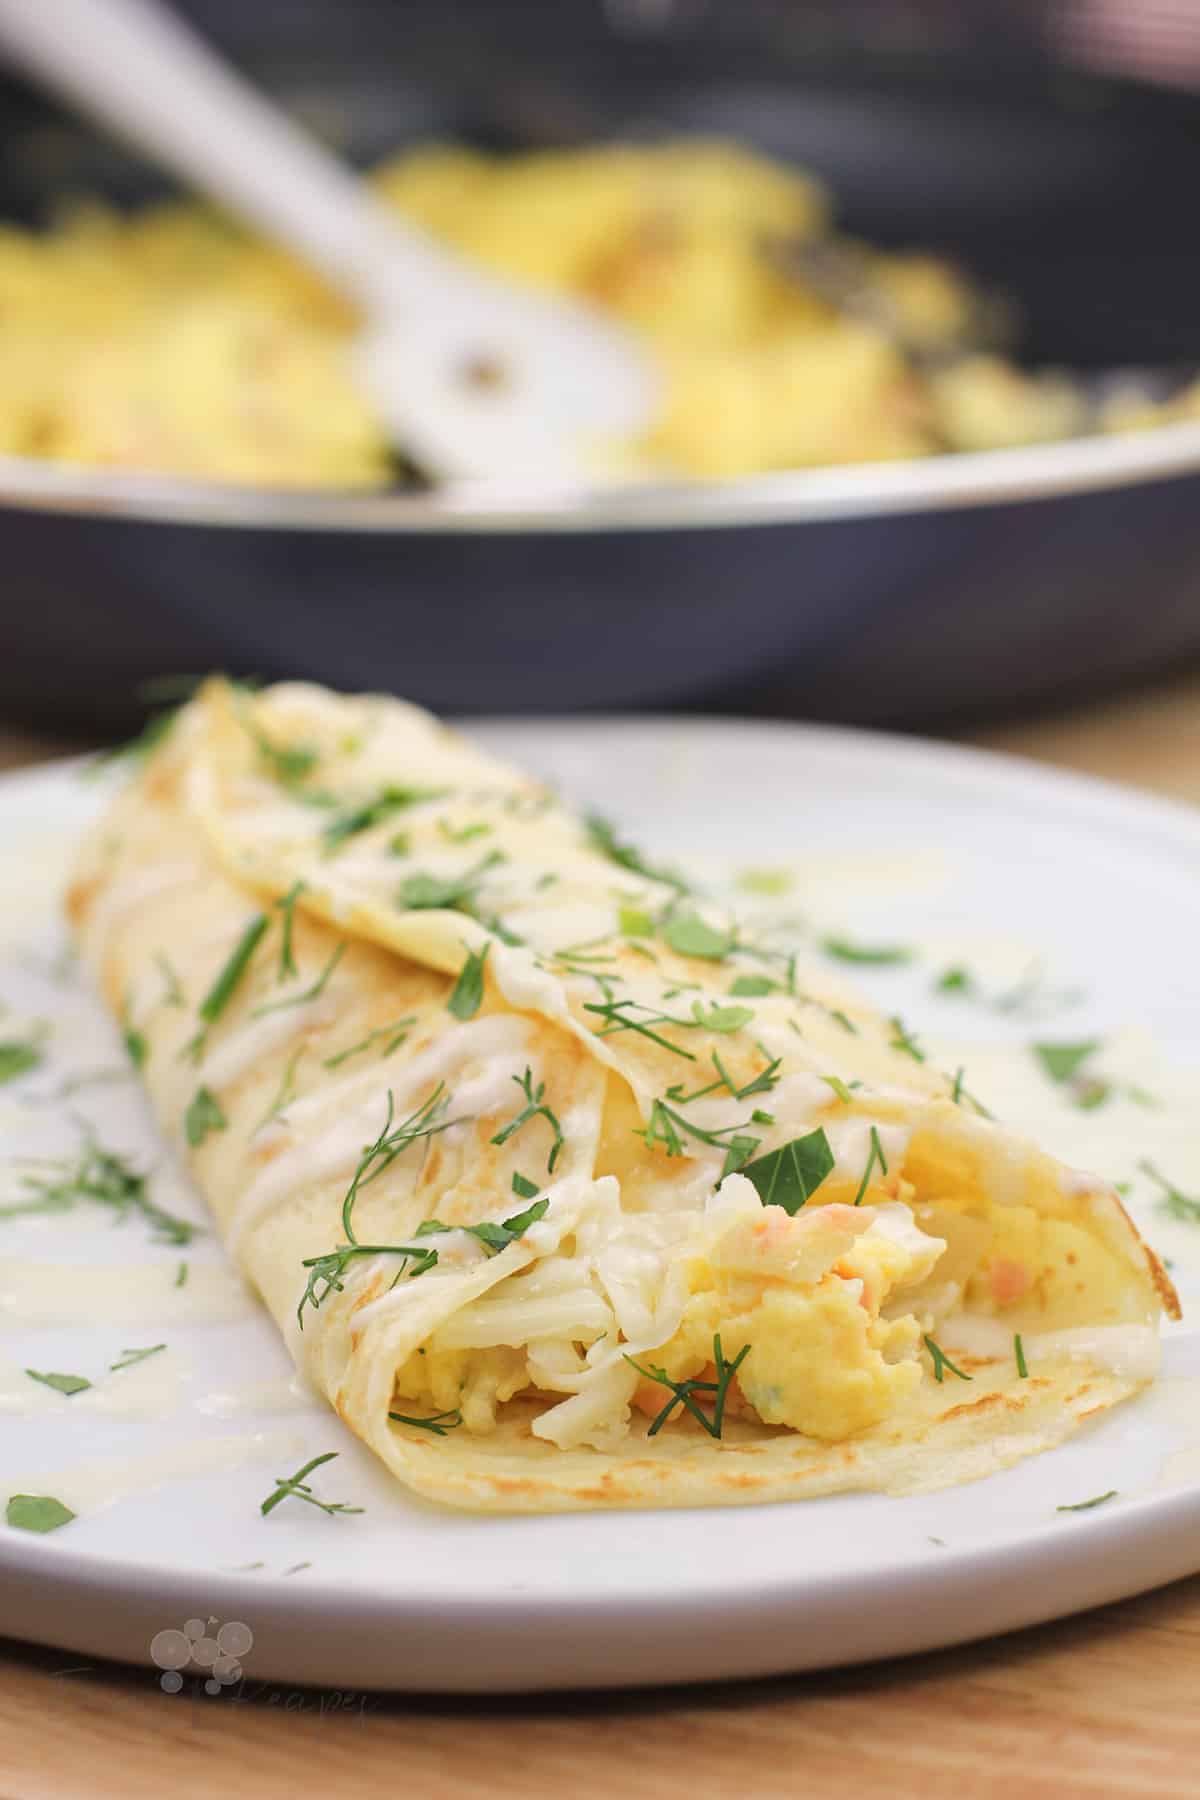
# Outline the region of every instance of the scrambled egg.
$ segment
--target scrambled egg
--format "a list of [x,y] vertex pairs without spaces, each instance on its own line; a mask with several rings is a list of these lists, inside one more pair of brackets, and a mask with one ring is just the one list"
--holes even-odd
[[[920,1385],[920,1323],[909,1314],[890,1321],[879,1316],[882,1303],[895,1288],[924,1278],[944,1246],[892,1217],[867,1222],[857,1209],[830,1203],[792,1217],[775,1205],[741,1217],[689,1266],[690,1294],[676,1335],[649,1359],[675,1381],[710,1373],[715,1333],[727,1362],[749,1345],[736,1377],[741,1395],[762,1421],[833,1442],[879,1422]],[[664,1389],[651,1382],[638,1391],[637,1405],[658,1412]]]
[[[384,200],[477,263],[520,283],[593,301],[627,323],[651,347],[665,376],[665,408],[647,440],[622,452],[633,468],[715,478],[796,466],[910,457],[1057,437],[1082,428],[1082,406],[1068,383],[1025,376],[997,357],[968,355],[978,305],[971,287],[948,263],[926,255],[885,255],[829,236],[827,198],[810,177],[729,144],[690,139],[653,146],[622,145],[497,157],[445,145],[415,149],[386,164],[374,178]],[[92,204],[66,212],[48,235],[0,227],[0,453],[265,486],[371,488],[391,483],[397,469],[387,437],[351,378],[346,353],[353,313],[292,258],[197,205],[174,204],[123,217]],[[805,277],[802,251],[832,243],[855,269],[856,294],[845,304]],[[932,351],[944,369],[931,375],[921,358]]]

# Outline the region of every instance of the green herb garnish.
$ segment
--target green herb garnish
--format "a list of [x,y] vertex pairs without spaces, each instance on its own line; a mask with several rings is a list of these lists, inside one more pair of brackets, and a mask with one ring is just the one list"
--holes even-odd
[[373,797],[334,817],[325,827],[321,834],[325,855],[331,855],[350,838],[368,830],[390,818],[397,812],[420,802],[441,797],[447,791],[387,785]]
[[117,1372],[141,1362],[149,1357],[166,1349],[166,1343],[161,1343],[144,1348],[122,1349],[121,1354],[121,1359],[110,1366],[111,1372]]
[[1200,1223],[1200,1199],[1187,1195],[1162,1174],[1149,1159],[1142,1159],[1137,1166],[1161,1189],[1163,1197],[1159,1205],[1164,1212],[1180,1221],[1191,1223]]
[[1056,1512],[1079,1512],[1093,1509],[1116,1497],[1119,1490],[1109,1490],[1104,1493],[1095,1496],[1082,1502],[1057,1506]]
[[493,828],[490,823],[483,821],[470,822],[459,827],[453,827],[442,818],[437,821],[437,831],[447,842],[457,844],[469,842],[491,832]]
[[257,947],[268,927],[268,919],[266,913],[259,913],[250,919],[198,1008],[202,1028],[186,1047],[186,1053],[198,1058],[203,1051],[209,1029],[223,1013],[239,984]]
[[[617,1001],[610,998],[603,1003],[584,1003],[583,1011],[599,1015],[606,1021],[605,1028],[595,1033],[599,1037],[605,1037],[624,1030],[631,1030],[647,1038],[686,1060],[696,1061],[695,1055],[654,1030],[654,1024],[667,1023],[689,1027],[695,1022],[656,1011],[640,1002],[630,999]],[[628,1015],[631,1008],[647,1014],[648,1018],[639,1020]]]
[[277,979],[279,983],[296,977],[298,972],[293,953],[293,937],[295,908],[300,895],[304,891],[305,883],[298,879],[284,895],[274,902],[274,906],[282,914],[282,928]]
[[736,945],[733,932],[718,930],[694,913],[672,914],[663,927],[662,934],[665,941],[677,954],[694,959],[717,961],[724,960]]
[[288,1497],[296,1497],[316,1506],[326,1514],[360,1514],[365,1510],[361,1507],[323,1501],[316,1495],[304,1478],[319,1467],[335,1459],[338,1453],[330,1452],[313,1458],[289,1478],[278,1479],[275,1491],[261,1503],[260,1512],[264,1517]]
[[513,1192],[522,1198],[533,1199],[540,1191],[539,1185],[518,1172],[514,1172],[511,1178],[511,1187]]
[[66,1396],[70,1396],[91,1388],[92,1384],[88,1379],[77,1375],[49,1372],[40,1372],[27,1367],[24,1372],[32,1379]]
[[870,1143],[868,1156],[863,1175],[853,1203],[856,1206],[860,1205],[868,1189],[872,1173],[877,1166],[885,1177],[889,1171],[876,1126],[871,1125],[869,1135]]
[[900,946],[875,946],[857,943],[841,936],[827,936],[821,940],[821,948],[827,956],[845,963],[880,966],[897,965],[913,961],[914,951]]
[[763,997],[779,990],[778,984],[766,977],[757,975],[741,975],[736,978],[729,988],[730,995],[737,997]]
[[789,1215],[794,1216],[834,1169],[835,1160],[825,1131],[819,1128],[743,1166],[740,1171],[754,1185],[764,1205],[780,1205]]
[[405,878],[397,892],[396,905],[405,910],[447,910],[470,911],[478,888],[487,870],[506,860],[500,852],[492,852],[458,876],[442,877],[419,871]]
[[654,933],[654,921],[650,914],[638,908],[623,906],[618,911],[619,930],[623,936],[634,938],[652,937]]
[[552,1174],[566,1141],[557,1116],[545,1102],[545,1083],[541,1082],[534,1086],[531,1068],[527,1066],[522,1076],[512,1078],[525,1097],[526,1103],[514,1119],[491,1139],[491,1145],[500,1148],[536,1117],[543,1117],[550,1127],[553,1138],[547,1161],[547,1171]]
[[[394,1095],[389,1089],[385,1122],[375,1141],[364,1149],[343,1201],[342,1220],[345,1242],[330,1252],[303,1260],[302,1267],[308,1271],[306,1287],[296,1311],[301,1330],[305,1305],[311,1305],[315,1311],[332,1293],[344,1290],[344,1276],[349,1263],[358,1257],[394,1254],[402,1258],[399,1275],[410,1272],[413,1278],[438,1265],[438,1251],[393,1244],[360,1244],[353,1229],[352,1214],[359,1191],[381,1175],[412,1144],[446,1130],[454,1121],[443,1119],[448,1102],[444,1082],[439,1082],[426,1101],[397,1125],[394,1121]],[[428,1235],[421,1227],[414,1236]]]
[[375,1028],[356,1044],[324,1060],[323,1066],[330,1069],[338,1067],[347,1060],[367,1050],[380,1040],[384,1040],[384,1047],[381,1052],[381,1059],[386,1059],[406,1040],[410,1028],[416,1021],[416,1015],[408,1015],[389,1024]]
[[1036,1043],[1031,1047],[1034,1055],[1052,1081],[1059,1084],[1070,1082],[1079,1072],[1082,1066],[1100,1047],[1099,1039],[1073,1043]]
[[513,1215],[498,1224],[486,1222],[461,1228],[480,1242],[493,1254],[506,1248],[546,1214],[550,1203],[547,1196],[535,1201],[523,1211]]
[[[655,1365],[645,1366],[626,1354],[624,1359],[643,1377],[670,1390],[671,1397],[649,1426],[646,1434],[650,1437],[655,1436],[667,1422],[678,1407],[689,1413],[712,1438],[717,1439],[721,1437],[727,1393],[731,1381],[752,1346],[745,1344],[732,1362],[725,1362],[719,1334],[714,1334],[713,1345],[716,1380],[712,1382],[691,1378],[676,1382],[660,1367]],[[695,1402],[694,1396],[699,1393],[713,1394],[712,1418]]]
[[0,1084],[16,1079],[40,1066],[43,1060],[42,1050],[38,1042],[30,1039],[0,1041]]
[[741,1006],[723,1006],[713,1002],[706,1013],[701,1002],[697,1001],[692,1006],[693,1019],[697,1027],[722,1034],[732,1034],[752,1023],[755,1015],[752,1009]]
[[162,1241],[179,1247],[188,1243],[199,1228],[167,1212],[151,1200],[147,1191],[148,1177],[136,1171],[118,1154],[101,1149],[93,1137],[88,1136],[77,1159],[37,1159],[31,1166],[43,1172],[22,1176],[22,1185],[29,1197],[0,1209],[0,1217],[67,1211],[85,1200],[110,1207],[119,1222],[133,1214],[141,1216]]
[[974,1379],[956,1366],[930,1335],[925,1334],[922,1340],[933,1361],[933,1372],[935,1380],[940,1384],[944,1379],[944,1371],[947,1369],[958,1378],[967,1381]]
[[425,1417],[410,1416],[394,1411],[389,1411],[388,1419],[412,1427],[418,1427],[429,1431],[434,1435],[441,1437],[446,1435],[449,1431],[463,1425],[462,1413],[456,1408]]
[[183,1007],[186,1003],[184,992],[178,976],[165,952],[160,950],[155,953],[154,960],[163,977],[164,991],[160,1003],[172,1007]]
[[475,1016],[482,1002],[484,994],[484,973],[486,960],[492,945],[488,942],[478,953],[469,951],[446,1003],[448,1011],[455,1017],[464,1022]]
[[650,866],[634,847],[620,841],[612,824],[598,815],[590,815],[584,820],[588,841],[591,847],[620,867],[643,878],[661,883],[673,888],[680,894],[690,891],[687,883],[677,874],[669,870]]
[[894,1035],[889,1043],[889,1047],[912,1058],[919,1063],[923,1063],[927,1060],[925,1054],[921,1049],[914,1035],[908,1031],[899,1016],[893,1016],[890,1022],[893,1028]]
[[210,1133],[227,1129],[228,1122],[220,1104],[209,1088],[202,1085],[196,1091],[187,1108],[184,1118],[185,1136],[190,1147],[197,1148],[202,1144]]
[[966,968],[959,966],[948,967],[933,984],[937,992],[948,994],[972,992],[974,985],[974,979]]
[[322,969],[312,984],[300,994],[275,1000],[261,1005],[252,1010],[250,1017],[254,1019],[282,1010],[307,1004],[320,998],[329,980],[347,948],[347,943],[344,939],[335,946]]
[[180,1261],[177,1267],[176,1273],[173,1284],[174,1288],[181,1288],[186,1285],[189,1271],[189,1264],[185,1261]]
[[44,1534],[66,1525],[76,1517],[75,1513],[54,1497],[18,1494],[10,1497],[6,1509],[6,1522],[10,1527]]
[[1015,1362],[1019,1379],[1028,1379],[1028,1369],[1021,1334],[1014,1334],[1013,1342]]

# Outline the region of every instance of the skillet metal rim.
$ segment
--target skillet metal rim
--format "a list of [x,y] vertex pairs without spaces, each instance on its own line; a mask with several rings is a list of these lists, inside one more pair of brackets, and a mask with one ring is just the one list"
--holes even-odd
[[435,495],[336,491],[271,491],[0,457],[0,509],[113,518],[121,521],[276,530],[319,530],[380,534],[473,533],[589,533],[817,523],[1057,498],[1200,473],[1200,420],[1118,437],[1088,437],[1023,448],[952,454],[941,458],[777,472],[720,483],[639,483],[563,494],[509,483],[450,486]]

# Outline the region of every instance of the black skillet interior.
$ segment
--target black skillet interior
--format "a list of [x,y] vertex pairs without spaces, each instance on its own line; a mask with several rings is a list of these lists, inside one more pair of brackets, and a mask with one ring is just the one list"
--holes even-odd
[[[329,139],[366,161],[410,140],[452,135],[502,148],[684,132],[728,135],[808,166],[831,184],[845,225],[880,242],[942,248],[1019,304],[1023,360],[1087,368],[1200,364],[1200,265],[1187,223],[1189,197],[1200,190],[1200,96],[1068,74],[1006,38],[888,48],[829,31],[834,12],[768,4],[677,4],[674,30],[643,29],[655,7],[546,0],[387,3],[383,0],[191,0],[183,9]],[[1113,679],[1134,661],[1139,629],[1131,623],[1127,659],[1113,630],[1114,595],[1093,631],[1085,592],[1075,598],[1069,663],[1034,619],[1029,654],[1009,638],[1013,666],[989,685],[987,632],[966,637],[957,670],[924,653],[917,596],[937,581],[933,526],[877,523],[839,530],[826,587],[796,590],[795,567],[822,567],[823,549],[808,560],[806,526],[746,548],[745,578],[776,583],[755,664],[734,668],[714,622],[709,666],[684,669],[673,646],[674,681],[628,693],[619,672],[572,687],[599,603],[577,556],[579,621],[564,618],[562,555],[531,545],[528,580],[553,569],[559,665],[505,681],[503,633],[473,682],[458,679],[455,647],[478,596],[455,594],[456,621],[446,647],[429,642],[426,676],[408,659],[380,676],[441,707],[572,705],[755,704],[757,672],[806,653],[804,635],[789,639],[801,600],[810,626],[822,610],[822,656],[839,646],[855,676],[836,716],[904,721],[1003,704],[1009,698]],[[140,559],[137,535],[171,528],[83,523],[77,533],[89,556],[113,541],[111,591],[143,589],[127,652],[113,639],[103,701],[96,696],[94,611],[28,623],[33,607],[56,605],[74,553],[66,530],[50,546],[62,573],[23,584],[37,531],[11,514],[0,701],[27,714],[113,728],[136,712],[136,678],[157,669],[198,666],[183,655],[265,674],[261,641],[243,650],[236,623],[222,618],[221,586],[269,583],[310,560],[304,548],[268,555],[260,533],[237,534],[245,554],[223,579],[215,550],[209,590],[186,599],[210,635],[170,636],[148,596],[161,590],[166,539]],[[163,184],[127,154],[10,82],[0,87],[0,216],[42,219],[56,195],[100,190],[124,204],[162,191]],[[1170,615],[1155,623],[1144,591],[1138,598],[1156,663],[1200,649],[1193,576],[1200,568],[1200,532],[1183,497],[1174,508]],[[727,569],[707,600],[727,608],[740,586],[735,548],[703,533],[675,572],[665,545],[629,536],[628,586],[659,571],[638,602],[654,608],[665,584],[694,578],[703,605],[710,561]],[[1092,526],[1042,502],[1026,550],[1040,617],[1068,576],[1086,590]],[[882,620],[892,577],[907,607],[903,644],[911,650],[913,693],[898,703],[885,658],[877,690],[849,634],[864,629],[845,596],[871,587]],[[296,671],[362,679],[325,662],[345,635],[316,620],[305,653],[303,608],[289,616]],[[840,684],[797,674],[794,704],[820,717]],[[396,595],[373,571],[361,618],[394,624]],[[963,582],[976,554],[963,545],[941,615],[961,619]],[[453,580],[460,564],[451,541],[432,555],[425,584]],[[326,581],[341,568],[336,535],[319,540]],[[212,535],[186,537],[187,559],[202,560]],[[594,552],[597,569],[622,557],[617,539]],[[1059,544],[1059,565],[1039,562],[1041,535]],[[348,572],[338,599],[349,610],[355,576]],[[347,553],[375,569],[383,551]],[[945,541],[963,536],[968,516],[960,514]],[[512,562],[516,551],[495,539],[496,556]],[[225,532],[219,555],[234,555],[233,533]],[[80,589],[93,585],[93,569],[79,568]],[[404,551],[420,569],[420,540]]]

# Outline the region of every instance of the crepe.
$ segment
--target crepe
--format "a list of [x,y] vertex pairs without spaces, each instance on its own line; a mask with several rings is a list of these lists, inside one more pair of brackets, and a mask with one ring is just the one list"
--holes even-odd
[[912,1493],[978,1477],[1053,1445],[1154,1378],[1162,1313],[1179,1313],[1172,1285],[1104,1181],[1063,1167],[992,1120],[962,1083],[935,1070],[911,1033],[805,962],[783,935],[737,922],[614,833],[403,703],[291,684],[256,693],[214,680],[189,704],[83,847],[67,902],[86,962],[125,1029],[162,1127],[202,1188],[232,1258],[258,1290],[310,1381],[405,1485],[436,1501],[485,1511],[733,1503],[867,1489]]

